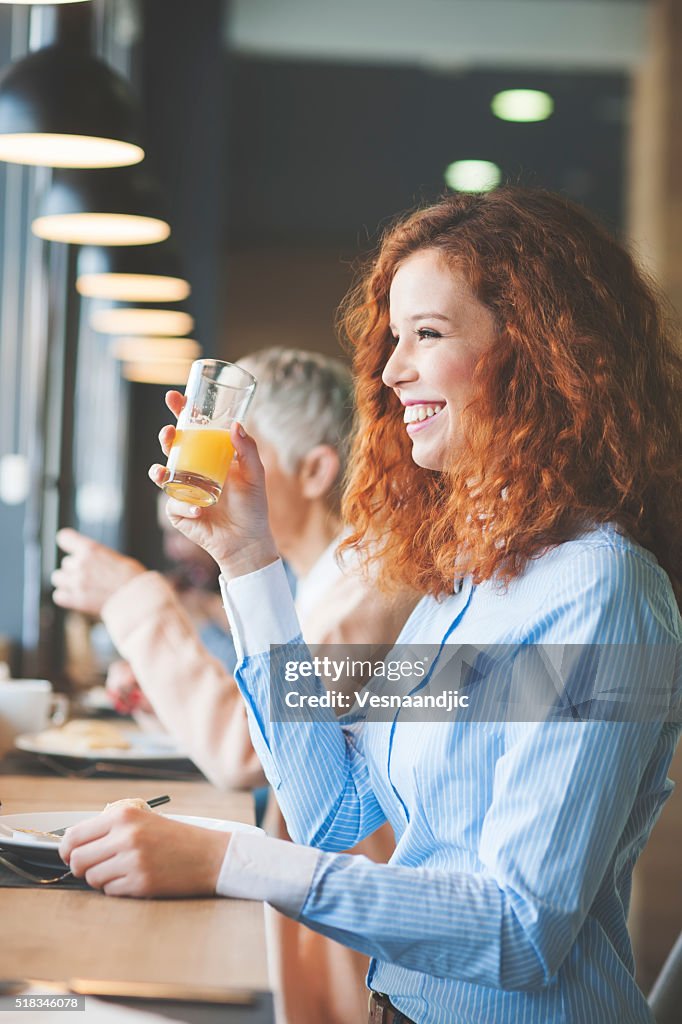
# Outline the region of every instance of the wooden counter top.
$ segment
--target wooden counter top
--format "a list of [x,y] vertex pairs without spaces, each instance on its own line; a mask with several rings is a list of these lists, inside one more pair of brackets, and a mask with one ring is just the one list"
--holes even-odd
[[[0,892],[0,917],[5,937],[0,945],[0,978],[37,978],[64,982],[74,978],[165,983],[212,988],[239,1001],[245,993],[268,991],[263,910],[261,903],[220,899],[142,900],[107,897],[99,892],[2,888]],[[204,782],[178,782],[159,780],[80,780],[7,775],[0,777],[1,814],[58,809],[69,810],[100,809],[109,801],[132,796],[150,797],[167,793],[173,800],[167,809],[173,813],[223,818],[253,823],[253,806],[249,793],[223,793]]]

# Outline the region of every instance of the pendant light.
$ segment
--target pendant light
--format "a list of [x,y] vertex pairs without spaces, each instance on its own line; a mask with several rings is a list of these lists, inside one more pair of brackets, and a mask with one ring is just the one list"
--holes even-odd
[[132,382],[151,384],[174,385],[181,385],[186,384],[193,361],[184,359],[177,359],[160,362],[150,361],[124,363],[122,371],[124,378]]
[[117,338],[111,345],[110,353],[115,359],[125,362],[145,362],[154,361],[161,362],[178,359],[195,360],[201,355],[201,347],[197,341],[186,337],[178,338],[142,336]]
[[158,191],[138,167],[111,169],[87,170],[59,169],[54,171],[52,183],[39,203],[38,214],[32,225],[32,232],[43,239],[82,245],[108,245],[112,246],[145,245],[164,241],[170,234],[170,227],[162,212]]
[[140,141],[136,108],[128,86],[124,79],[108,65],[74,45],[64,42],[31,53],[10,65],[0,78],[0,160],[24,164],[76,168],[119,167],[138,163],[145,157]]
[[81,295],[87,297],[132,302],[176,302],[185,300],[191,292],[190,284],[180,275],[179,264],[175,248],[169,240],[153,246],[107,248],[84,245],[79,251],[76,287]]
[[188,334],[194,328],[194,320],[188,313],[178,310],[137,307],[113,307],[115,308],[95,310],[90,316],[90,324],[94,330],[107,334],[132,336],[137,335],[167,337],[181,337]]

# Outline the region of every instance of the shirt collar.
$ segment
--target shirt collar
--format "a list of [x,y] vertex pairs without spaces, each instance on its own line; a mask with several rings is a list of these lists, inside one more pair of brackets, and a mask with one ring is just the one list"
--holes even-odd
[[344,572],[337,559],[336,551],[346,533],[342,533],[333,540],[320,556],[306,575],[297,579],[295,603],[300,618],[304,618],[312,609],[320,598]]

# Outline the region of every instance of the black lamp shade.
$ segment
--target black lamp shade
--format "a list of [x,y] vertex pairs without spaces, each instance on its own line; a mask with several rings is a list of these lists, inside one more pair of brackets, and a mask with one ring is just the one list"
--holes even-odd
[[41,199],[33,226],[34,233],[46,239],[88,245],[143,245],[165,240],[171,234],[158,188],[138,167],[89,170],[56,169],[50,186]]
[[34,52],[10,65],[0,78],[0,159],[59,167],[108,167],[135,164],[143,159],[136,107],[126,81],[104,62],[72,46],[58,44]]
[[151,248],[147,246],[135,246],[111,248],[100,246],[83,246],[78,253],[78,275],[132,274],[165,276],[170,277],[181,277],[181,268],[177,249],[170,239]]

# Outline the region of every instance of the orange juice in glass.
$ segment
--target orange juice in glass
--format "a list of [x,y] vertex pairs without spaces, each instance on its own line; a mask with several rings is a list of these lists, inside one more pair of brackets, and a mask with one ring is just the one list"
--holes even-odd
[[178,419],[174,441],[169,454],[167,466],[169,473],[164,489],[168,495],[185,502],[204,507],[212,505],[218,500],[233,458],[234,451],[229,431],[233,420],[243,420],[256,386],[255,378],[236,364],[215,360],[196,360],[192,365],[185,392],[185,405]]

